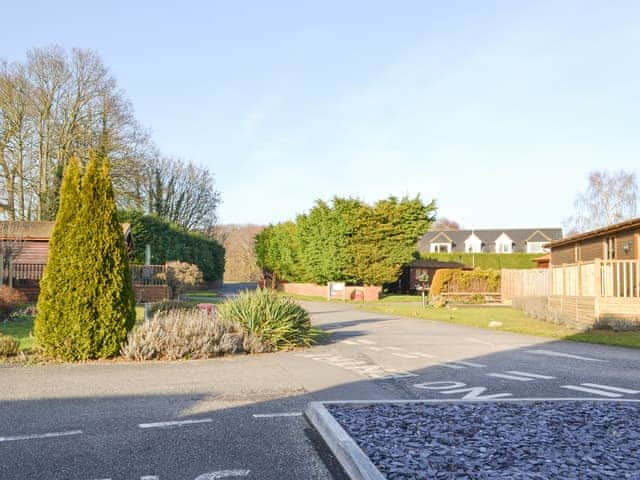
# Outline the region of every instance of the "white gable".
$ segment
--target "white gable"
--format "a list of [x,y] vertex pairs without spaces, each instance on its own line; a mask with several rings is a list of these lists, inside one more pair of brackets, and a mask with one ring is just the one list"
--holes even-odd
[[475,233],[471,233],[464,242],[465,246],[465,252],[472,253],[477,253],[482,252],[482,241]]
[[498,253],[512,253],[513,249],[513,241],[507,234],[503,232],[495,241],[495,251]]

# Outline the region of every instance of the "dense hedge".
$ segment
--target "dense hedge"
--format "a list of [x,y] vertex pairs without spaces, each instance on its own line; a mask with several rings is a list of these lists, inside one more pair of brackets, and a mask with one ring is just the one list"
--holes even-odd
[[493,269],[498,270],[503,269],[525,269],[536,268],[536,263],[532,260],[539,257],[544,254],[536,253],[537,254],[524,253],[478,253],[474,254],[468,253],[422,253],[420,258],[442,261],[458,262],[470,266],[483,269]]
[[120,213],[120,220],[131,224],[132,231],[135,247],[133,262],[138,263],[143,263],[145,259],[145,247],[148,243],[151,247],[151,264],[160,264],[176,260],[197,265],[203,273],[204,280],[211,281],[222,279],[224,271],[224,249],[218,241],[206,237],[200,233],[186,231],[177,226],[155,216],[145,215],[141,212],[129,211]]
[[256,237],[256,255],[259,266],[267,273],[279,279],[323,284],[329,281],[342,281],[357,285],[380,285],[396,281],[402,267],[414,258],[417,239],[427,231],[432,221],[435,208],[434,202],[424,204],[419,197],[398,199],[393,196],[370,205],[353,198],[336,198],[329,202],[319,201],[307,214],[299,215],[295,221],[269,226]]
[[500,272],[496,270],[486,269],[465,270],[457,269],[440,269],[435,272],[429,293],[431,298],[438,296],[441,292],[463,293],[471,293],[476,292],[480,293],[497,292],[500,290]]

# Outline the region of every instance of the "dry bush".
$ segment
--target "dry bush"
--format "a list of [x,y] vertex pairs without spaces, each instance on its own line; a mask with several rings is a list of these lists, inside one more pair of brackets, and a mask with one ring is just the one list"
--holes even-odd
[[167,282],[172,291],[172,296],[180,295],[187,286],[195,286],[199,284],[203,281],[203,274],[197,265],[179,261],[167,262]]
[[12,356],[17,354],[19,350],[19,341],[11,336],[0,334],[0,357],[5,357]]
[[0,286],[0,321],[7,320],[11,315],[13,313],[27,303],[27,299],[23,293],[13,288],[6,286]]
[[260,351],[261,344],[247,334],[239,324],[225,321],[212,317],[208,312],[194,310],[172,310],[156,314],[153,319],[140,325],[130,333],[126,343],[122,349],[122,355],[128,359],[133,360],[200,358],[207,358],[225,354],[240,353],[246,351]]

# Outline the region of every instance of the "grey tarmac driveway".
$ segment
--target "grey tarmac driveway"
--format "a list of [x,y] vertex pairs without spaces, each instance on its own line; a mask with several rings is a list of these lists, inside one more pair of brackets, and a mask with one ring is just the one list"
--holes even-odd
[[[0,365],[0,479],[143,479],[147,480],[236,478],[259,479],[344,479],[344,474],[300,413],[310,400],[450,399],[475,398],[587,398],[640,399],[640,351],[572,343],[363,312],[339,303],[304,303],[313,314],[314,323],[332,334],[326,343],[310,349],[266,355],[229,357],[202,361],[134,363],[101,363],[18,367]],[[162,422],[188,422],[172,425]]]

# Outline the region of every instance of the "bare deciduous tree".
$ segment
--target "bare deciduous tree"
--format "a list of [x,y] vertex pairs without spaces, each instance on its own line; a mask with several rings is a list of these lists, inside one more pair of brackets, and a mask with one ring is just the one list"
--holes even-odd
[[265,228],[257,225],[218,225],[211,230],[212,236],[223,244],[225,251],[225,271],[224,276],[226,281],[255,282],[260,280],[262,275],[262,271],[258,266],[256,261],[255,246],[255,236]]
[[186,229],[196,229],[207,230],[216,223],[217,208],[220,202],[220,193],[216,190],[213,177],[207,168],[198,166],[191,162],[186,162],[168,157],[155,156],[147,160],[145,171],[145,181],[142,186],[146,204],[147,211],[177,224]]
[[582,232],[616,223],[635,217],[637,212],[638,185],[635,173],[620,170],[612,172],[604,171],[594,171],[589,174],[587,190],[578,193],[574,202],[575,210],[574,215],[566,219],[564,225],[566,230],[572,232]]
[[437,219],[431,227],[431,230],[435,231],[450,230],[459,230],[460,226],[458,222],[444,217],[442,217]]

